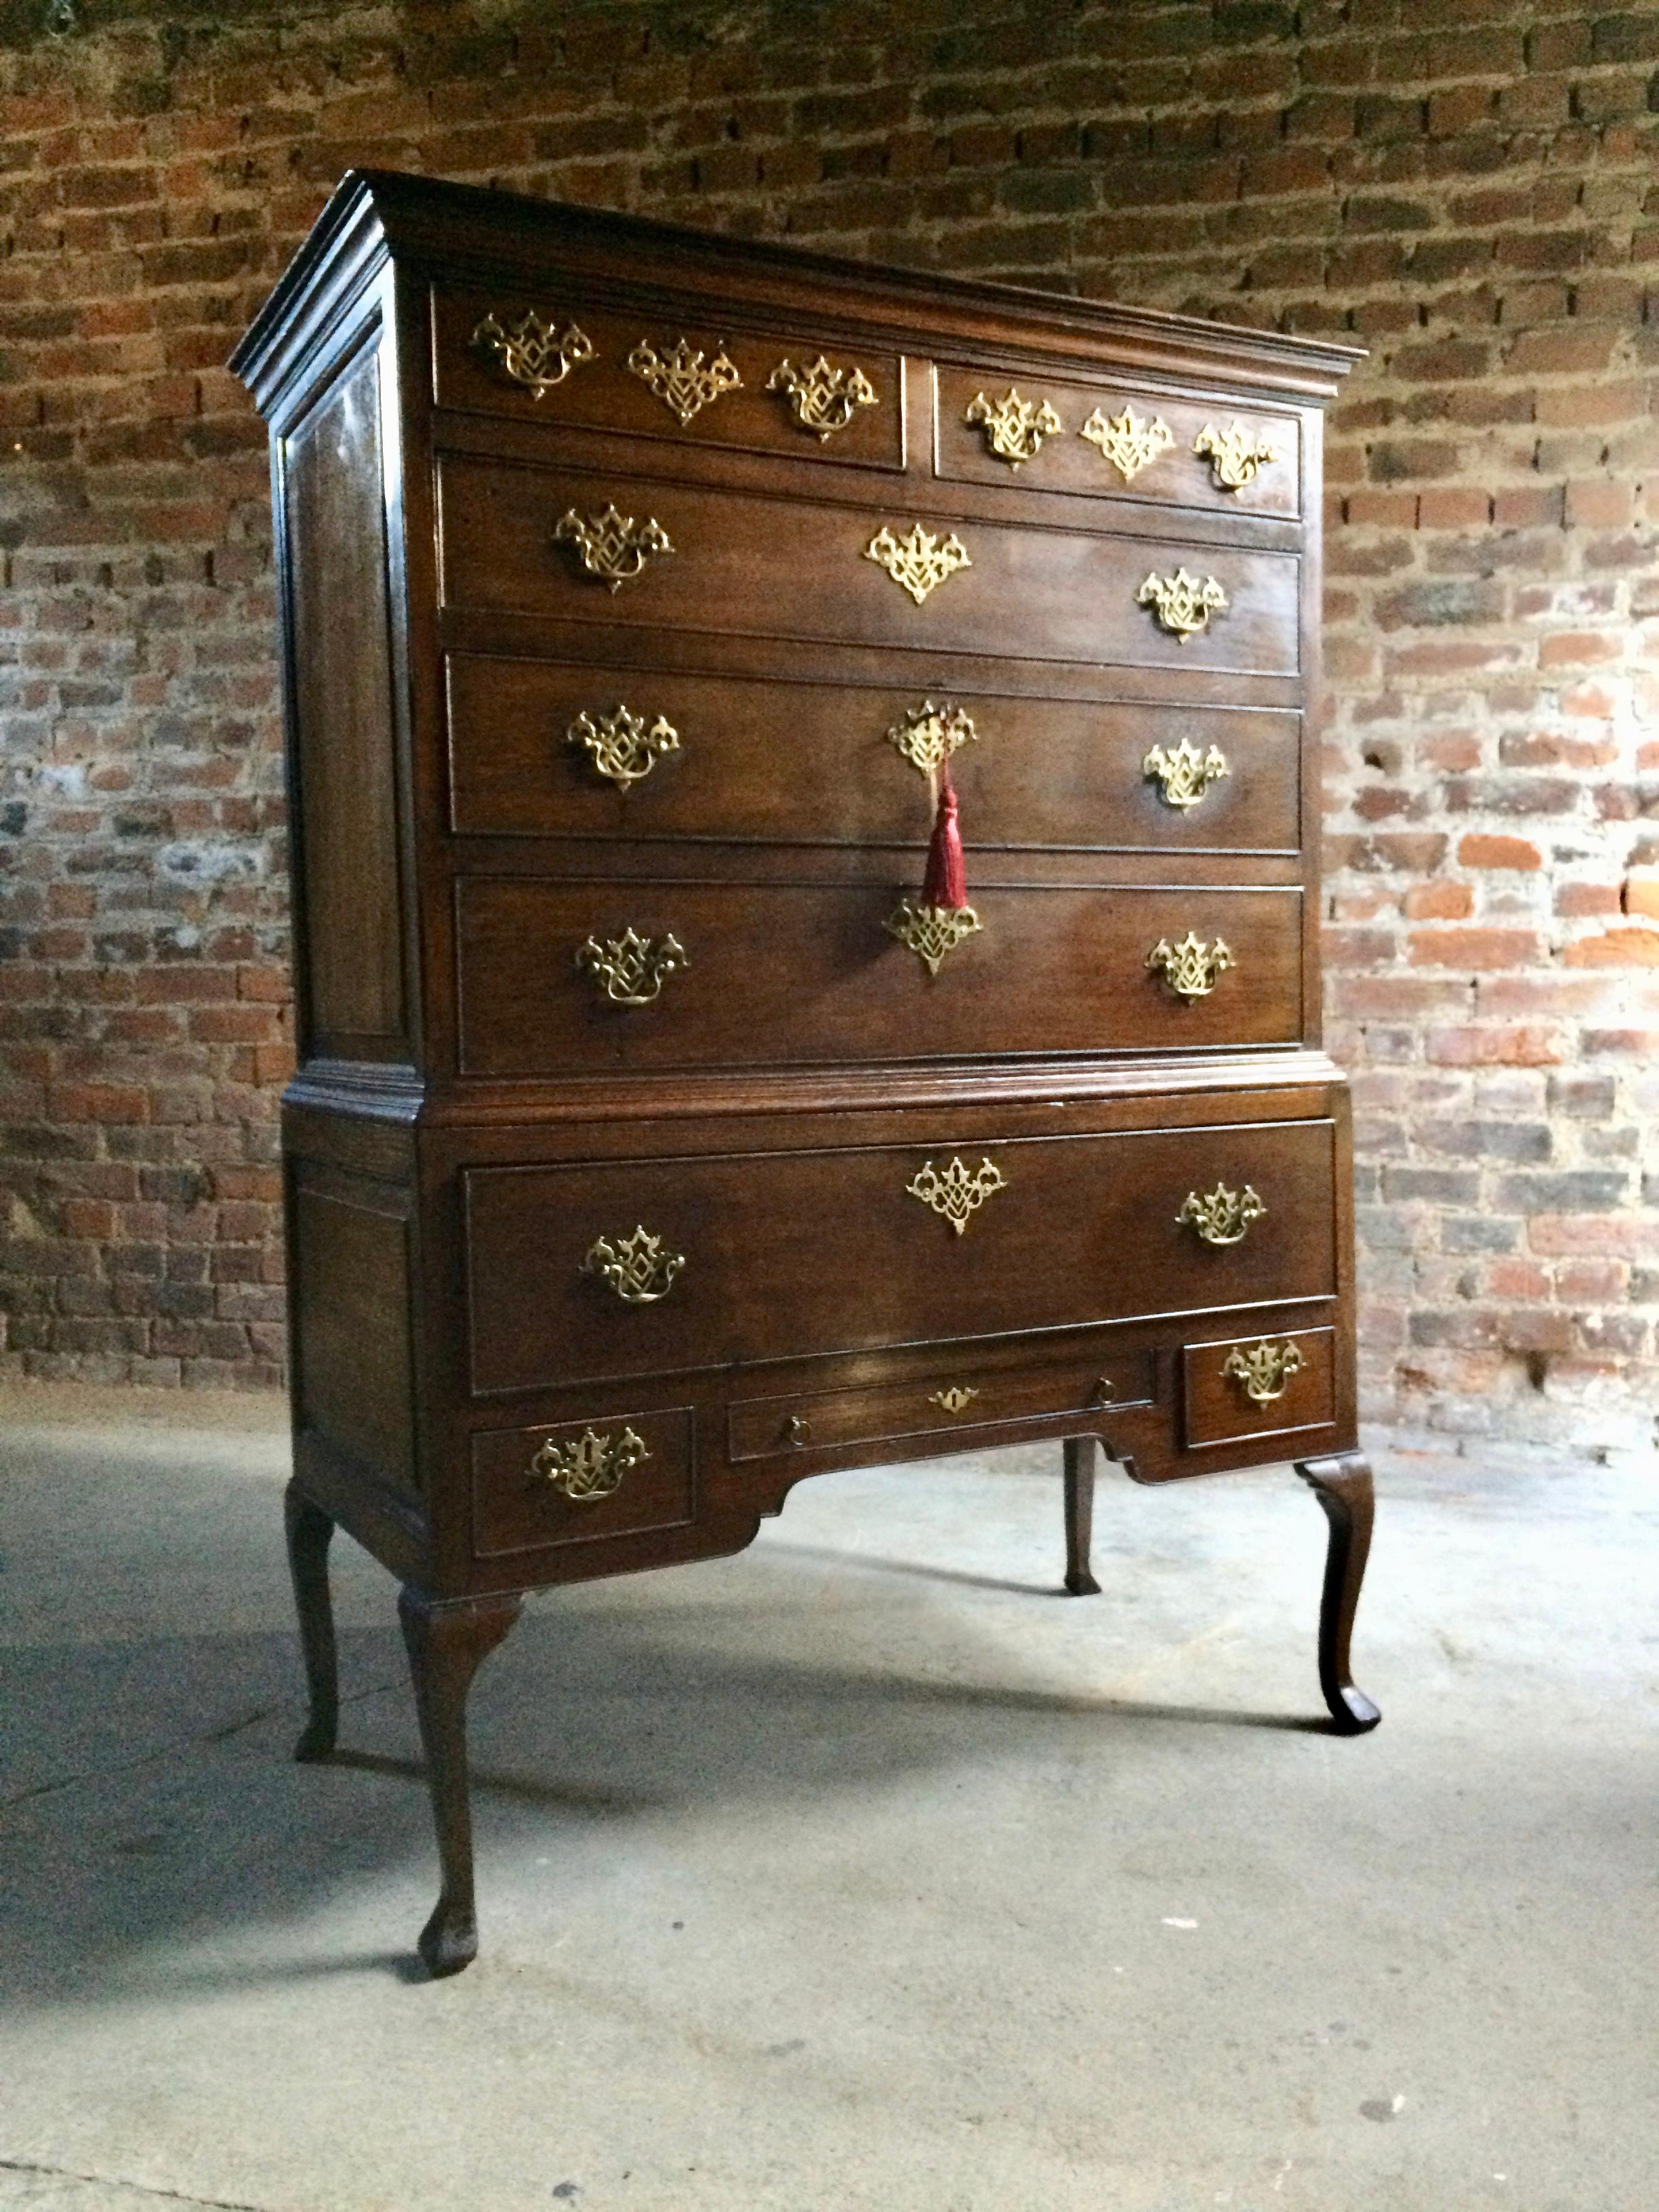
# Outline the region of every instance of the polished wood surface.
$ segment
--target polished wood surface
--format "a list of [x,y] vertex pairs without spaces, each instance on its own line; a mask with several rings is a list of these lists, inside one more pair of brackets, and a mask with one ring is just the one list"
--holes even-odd
[[[1328,344],[851,264],[404,178],[348,178],[235,356],[270,423],[287,676],[302,1054],[285,1109],[295,1418],[288,1536],[311,1709],[300,1756],[333,1751],[338,1704],[326,1555],[337,1525],[396,1575],[432,1793],[443,1887],[420,1950],[434,1975],[464,1966],[477,1947],[464,1726],[468,1684],[531,1589],[738,1552],[807,1476],[1018,1441],[1055,1452],[1070,1591],[1085,1594],[1098,1455],[1144,1483],[1296,1457],[1331,1521],[1319,1678],[1340,1729],[1373,1724],[1348,1658],[1372,1504],[1355,1430],[1349,1101],[1318,1043],[1316,816],[1320,419],[1352,356]],[[891,735],[930,707],[970,720],[951,758],[978,930],[929,972],[884,927],[900,898],[919,899],[935,792]],[[1210,990],[1183,999],[1146,956],[1188,937],[1229,949]],[[1139,594],[1176,570],[1225,598],[1183,640]],[[1080,433],[1127,410],[1170,436],[1127,474]],[[628,933],[678,948],[648,987],[601,992]],[[954,534],[966,561],[913,595],[870,552],[927,562]],[[1259,464],[1231,489],[1197,445],[1234,427]],[[1012,466],[987,416],[1025,404],[1036,436]],[[799,377],[830,415],[802,423]]]

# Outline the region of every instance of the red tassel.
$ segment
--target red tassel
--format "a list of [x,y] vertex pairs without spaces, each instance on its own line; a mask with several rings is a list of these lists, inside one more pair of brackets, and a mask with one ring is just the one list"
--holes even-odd
[[964,857],[958,823],[958,805],[947,770],[942,784],[935,823],[931,837],[922,890],[922,904],[957,911],[968,907]]

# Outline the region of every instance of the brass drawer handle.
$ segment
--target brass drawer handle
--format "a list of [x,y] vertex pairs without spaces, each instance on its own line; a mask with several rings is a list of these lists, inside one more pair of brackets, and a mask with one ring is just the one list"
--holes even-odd
[[1190,929],[1184,939],[1173,945],[1167,939],[1161,939],[1149,952],[1144,963],[1147,969],[1162,974],[1170,990],[1188,1003],[1212,994],[1221,974],[1237,964],[1225,941],[1218,938],[1212,944],[1199,939]]
[[792,1445],[803,1448],[810,1443],[812,1433],[811,1422],[796,1413],[787,1417],[785,1431],[787,1440]]
[[614,593],[624,581],[640,575],[650,557],[676,550],[667,533],[653,516],[639,524],[632,515],[622,515],[613,502],[602,513],[585,516],[571,507],[555,526],[555,540],[574,544],[585,571],[603,580]]
[[987,450],[1016,469],[1037,455],[1046,436],[1059,434],[1065,428],[1060,417],[1048,401],[1035,402],[1021,396],[1013,386],[994,402],[981,390],[967,406],[963,419],[968,425],[982,425]]
[[602,1279],[625,1302],[635,1304],[655,1303],[666,1296],[686,1264],[686,1255],[669,1250],[663,1240],[639,1225],[629,1236],[614,1242],[606,1237],[599,1237],[580,1262],[580,1271]]
[[970,1171],[959,1156],[953,1157],[941,1173],[930,1158],[906,1186],[906,1192],[945,1218],[957,1236],[963,1235],[973,1213],[993,1194],[1006,1187],[1006,1178],[988,1158],[983,1158],[978,1170]]
[[1236,1381],[1252,1401],[1259,1406],[1268,1405],[1283,1396],[1290,1381],[1306,1364],[1295,1342],[1275,1345],[1263,1339],[1249,1349],[1236,1348],[1223,1365],[1222,1375]]
[[1136,594],[1137,604],[1154,606],[1158,621],[1182,644],[1207,627],[1212,614],[1225,611],[1229,603],[1224,590],[1214,576],[1194,577],[1182,566],[1170,576],[1149,572]]
[[1189,1191],[1176,1218],[1177,1224],[1192,1226],[1203,1242],[1216,1247],[1232,1246],[1243,1241],[1252,1224],[1264,1217],[1268,1210],[1261,1197],[1247,1183],[1241,1191],[1233,1191],[1220,1182],[1208,1195]]
[[595,349],[586,336],[573,321],[560,333],[552,319],[545,321],[533,310],[527,310],[515,320],[504,324],[493,311],[486,314],[473,331],[471,344],[494,362],[507,377],[526,387],[537,400],[563,380],[573,368],[594,359]]
[[678,419],[682,428],[687,427],[702,408],[726,393],[742,387],[741,375],[721,346],[717,347],[715,358],[705,367],[704,352],[693,348],[683,335],[672,349],[660,354],[648,340],[641,340],[629,355],[626,365]]
[[530,1463],[532,1475],[544,1479],[574,1503],[597,1502],[617,1492],[630,1469],[653,1457],[647,1445],[630,1426],[625,1425],[619,1437],[587,1427],[579,1439],[562,1446],[550,1439],[544,1442]]
[[640,934],[630,926],[619,939],[600,940],[591,935],[577,951],[574,964],[591,977],[602,995],[612,1003],[632,1007],[646,1006],[656,1000],[667,978],[690,965],[684,948],[671,933],[658,939]]
[[1162,417],[1155,415],[1150,421],[1139,417],[1127,404],[1119,416],[1108,416],[1098,405],[1080,428],[1079,435],[1097,447],[1103,459],[1115,468],[1126,483],[1176,442],[1174,434]]
[[587,750],[598,772],[617,785],[623,793],[650,774],[660,756],[681,750],[681,740],[676,729],[660,714],[648,727],[645,720],[620,702],[613,710],[593,716],[585,710],[578,714],[567,731],[568,742]]
[[797,369],[787,357],[779,362],[768,379],[766,391],[787,393],[798,425],[823,443],[851,423],[858,409],[878,404],[877,392],[856,365],[849,369],[834,368],[821,353],[805,369]]
[[1202,753],[1185,738],[1172,751],[1156,744],[1146,752],[1143,763],[1144,776],[1159,780],[1163,801],[1174,809],[1187,810],[1197,805],[1203,799],[1211,782],[1231,775],[1230,765],[1224,753],[1213,744]]
[[939,1407],[948,1414],[954,1415],[960,1413],[980,1395],[976,1388],[963,1386],[950,1386],[932,1393],[928,1401]]
[[884,524],[868,544],[864,556],[878,562],[920,606],[937,586],[959,569],[972,565],[965,546],[953,531],[942,540],[916,523],[903,538],[896,538]]
[[1279,457],[1271,442],[1236,420],[1224,431],[1212,423],[1206,423],[1198,434],[1194,448],[1195,455],[1210,458],[1215,486],[1237,494],[1255,479],[1260,470],[1275,463]]

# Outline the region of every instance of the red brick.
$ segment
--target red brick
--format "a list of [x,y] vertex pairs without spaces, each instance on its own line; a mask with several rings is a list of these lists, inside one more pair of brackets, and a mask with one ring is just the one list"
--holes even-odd
[[1659,967],[1659,931],[1640,926],[1610,931],[1600,936],[1577,940],[1562,951],[1563,963],[1571,967]]
[[1415,931],[1409,937],[1409,957],[1413,964],[1483,970],[1524,968],[1538,957],[1540,944],[1535,931],[1497,927],[1473,927]]
[[1541,866],[1541,856],[1536,846],[1527,840],[1506,836],[1472,833],[1461,838],[1457,850],[1459,861],[1466,866],[1483,870],[1536,871]]

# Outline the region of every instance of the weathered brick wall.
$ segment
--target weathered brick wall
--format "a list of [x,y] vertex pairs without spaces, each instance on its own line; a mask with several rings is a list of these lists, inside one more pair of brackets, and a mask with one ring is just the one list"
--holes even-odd
[[0,263],[4,900],[0,1016],[11,1200],[0,1259],[11,1365],[167,1381],[274,1380],[281,1352],[273,1111],[289,1050],[268,512],[260,428],[221,365],[228,346],[347,163],[401,165],[904,260],[1357,338],[1373,350],[1335,418],[1330,465],[1328,901],[1330,1042],[1355,1073],[1361,1111],[1363,1333],[1370,1411],[1413,1423],[1604,1443],[1652,1433],[1659,1256],[1651,1117],[1659,1102],[1659,744],[1654,738],[1656,279],[1659,279],[1659,3],[1586,13],[1569,0],[917,0],[887,14],[766,0],[554,10],[514,0],[213,9],[185,0],[30,0],[0,9],[5,254]]

